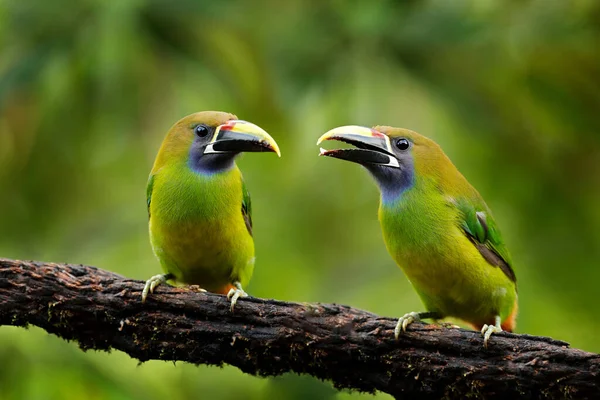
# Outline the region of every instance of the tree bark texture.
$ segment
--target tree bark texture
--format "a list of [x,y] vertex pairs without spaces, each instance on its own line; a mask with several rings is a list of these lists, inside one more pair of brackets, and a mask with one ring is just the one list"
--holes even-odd
[[0,258],[0,325],[37,326],[63,339],[76,341],[81,349],[110,350],[117,349],[140,361],[155,360],[182,361],[195,364],[232,365],[249,374],[266,377],[290,372],[309,375],[333,382],[334,386],[367,392],[382,391],[399,398],[446,399],[481,398],[600,399],[600,355],[569,348],[567,343],[548,338],[504,333],[493,335],[486,350],[479,332],[415,323],[396,342],[392,336],[396,319],[380,317],[365,311],[334,304],[304,304],[254,298],[240,298],[233,313],[225,296],[160,285],[145,304],[141,303],[142,281],[127,279],[117,274],[90,266],[20,261]]

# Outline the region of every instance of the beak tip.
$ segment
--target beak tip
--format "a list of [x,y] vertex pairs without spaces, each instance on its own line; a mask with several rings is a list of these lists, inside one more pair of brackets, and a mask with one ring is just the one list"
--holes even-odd
[[316,145],[318,146],[319,145],[323,142],[327,140],[331,137],[331,131],[327,131],[329,132],[324,133],[317,141]]
[[281,157],[281,153],[279,148],[277,144],[273,141],[276,144],[270,144],[269,146],[272,152],[274,152],[279,158]]

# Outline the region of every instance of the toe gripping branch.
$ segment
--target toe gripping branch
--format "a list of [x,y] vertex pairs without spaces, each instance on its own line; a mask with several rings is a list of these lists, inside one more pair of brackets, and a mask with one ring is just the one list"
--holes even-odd
[[234,287],[230,289],[228,293],[227,294],[227,299],[232,301],[231,302],[231,312],[233,312],[238,299],[241,297],[247,297],[248,295],[243,289],[241,285],[241,283],[236,281],[233,284]]
[[407,327],[412,323],[421,321],[423,319],[442,319],[443,317],[440,313],[436,312],[410,312],[401,317],[398,321],[395,328],[394,333],[396,340],[398,339],[401,332],[406,332]]
[[493,333],[498,333],[503,331],[501,325],[501,320],[500,316],[496,316],[495,319],[495,325],[490,325],[486,324],[482,326],[481,333],[484,338],[484,347],[486,347],[487,349],[489,339]]
[[165,283],[169,280],[174,278],[173,274],[168,273],[166,274],[161,274],[153,276],[146,281],[144,288],[142,292],[142,301],[143,303],[147,300],[148,295],[153,293],[156,287],[157,287],[161,284]]

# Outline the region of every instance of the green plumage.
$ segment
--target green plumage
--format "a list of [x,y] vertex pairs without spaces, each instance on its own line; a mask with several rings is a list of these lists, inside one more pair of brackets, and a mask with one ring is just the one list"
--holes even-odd
[[413,181],[394,202],[382,202],[379,215],[386,244],[391,254],[410,280],[428,310],[446,317],[457,317],[479,328],[486,324],[493,324],[498,315],[505,329],[513,330],[517,298],[515,273],[512,268],[512,261],[493,216],[480,194],[475,190],[434,142],[412,131],[386,127],[375,127],[393,139],[403,137],[411,141],[410,158],[413,162]]
[[491,212],[481,196],[460,173],[435,142],[413,131],[385,126],[370,128],[355,126],[345,126],[330,130],[319,139],[319,143],[325,140],[338,140],[355,145],[359,149],[322,150],[320,154],[362,164],[369,170],[379,185],[382,194],[379,217],[387,249],[408,278],[425,305],[429,313],[409,313],[399,319],[396,336],[412,322],[424,316],[435,318],[456,317],[482,329],[485,344],[493,332],[514,329],[517,306],[516,278],[510,256]]
[[176,281],[191,284],[196,284],[209,291],[221,293],[227,293],[232,283],[238,280],[243,286],[248,284],[254,267],[254,244],[246,223],[251,217],[243,204],[250,202],[248,192],[242,190],[243,186],[241,175],[237,167],[226,172],[205,176],[192,171],[185,162],[174,162],[164,167],[150,179],[154,188],[150,204],[150,234],[152,246],[165,272],[173,274]]
[[241,151],[271,151],[279,154],[278,146],[268,134],[254,124],[239,120],[232,114],[216,112],[201,112],[184,118],[176,123],[167,134],[159,151],[147,184],[147,199],[150,239],[152,247],[166,274],[156,276],[148,280],[142,298],[167,279],[181,283],[198,285],[202,288],[212,292],[233,295],[232,308],[238,296],[246,296],[242,288],[248,284],[253,272],[255,259],[252,232],[251,199],[240,171],[234,162],[234,157]]
[[[409,279],[429,311],[438,313],[442,316],[453,316],[480,327],[487,323],[493,323],[494,317],[498,314],[504,322],[510,315],[516,300],[516,283],[498,266],[492,264],[475,244],[479,244],[491,250],[499,247],[505,251],[497,233],[492,234],[481,225],[477,219],[474,203],[479,203],[479,199],[456,198],[434,189],[435,181],[417,177],[413,187],[401,196],[398,201],[391,204],[382,203],[379,216],[387,248]],[[488,225],[494,220],[487,214]],[[473,236],[468,232],[477,232]]]

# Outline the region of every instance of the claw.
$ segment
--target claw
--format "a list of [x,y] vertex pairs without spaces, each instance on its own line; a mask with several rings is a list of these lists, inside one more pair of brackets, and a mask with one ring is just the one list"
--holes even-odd
[[145,302],[149,293],[153,293],[156,287],[157,287],[161,284],[166,282],[168,277],[168,275],[160,274],[161,275],[156,275],[147,280],[144,287],[142,294],[142,303],[146,303]]
[[228,293],[226,298],[231,300],[231,312],[233,312],[238,299],[241,297],[247,297],[248,295],[242,288],[241,284],[238,282],[234,282],[233,285],[236,288],[231,288]]
[[420,321],[420,317],[419,313],[415,312],[411,312],[406,314],[400,318],[399,319],[394,331],[394,335],[396,340],[398,339],[401,331],[405,332],[408,326],[409,325],[414,322],[418,322]]
[[481,334],[483,335],[484,339],[484,347],[487,348],[488,346],[488,342],[490,338],[493,333],[498,333],[503,331],[501,327],[501,320],[499,316],[495,316],[495,325],[492,325],[484,324],[481,330]]

